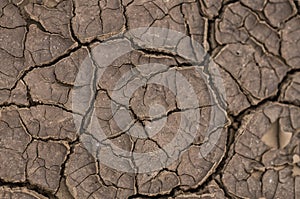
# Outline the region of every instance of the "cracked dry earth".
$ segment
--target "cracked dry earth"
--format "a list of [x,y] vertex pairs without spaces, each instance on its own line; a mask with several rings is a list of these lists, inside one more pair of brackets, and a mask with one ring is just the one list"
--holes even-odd
[[[82,0],[0,0],[0,199],[29,199],[146,198],[219,198],[300,198],[300,2],[288,0]],[[76,84],[76,78],[83,63],[90,65],[90,77],[96,76],[99,63],[98,56],[93,50],[99,45],[124,39],[124,32],[141,27],[154,27],[167,28],[181,33],[193,39],[184,48],[195,54],[194,42],[201,44],[211,57],[192,63],[187,63],[179,53],[173,54],[163,49],[136,49],[118,58],[107,67],[100,81],[91,83],[90,88]],[[135,171],[129,172],[115,168],[103,162],[95,147],[98,138],[91,131],[95,117],[110,143],[130,153],[147,153],[163,149],[176,135],[177,129],[190,118],[181,118],[182,113],[196,110],[200,118],[197,135],[190,144],[179,152],[173,162],[154,171],[141,172],[131,157],[121,157],[128,162],[125,166]],[[164,78],[170,70],[175,76],[167,83],[176,87],[179,74],[192,86],[200,106],[191,108],[177,102],[176,93],[159,84],[148,84],[135,90],[130,97],[129,105],[125,106],[114,97],[115,84],[124,74],[137,69],[140,64],[157,63],[168,67],[152,66],[160,69],[150,77]],[[210,120],[219,116],[212,114],[215,107],[223,107],[226,112],[225,124],[219,128],[220,134],[208,154],[201,156],[201,148],[207,141],[204,132],[209,128]],[[203,70],[203,75],[210,76],[210,66],[207,59],[212,59],[222,81],[223,91],[218,97],[222,102],[211,103],[209,85],[195,71],[198,64]],[[84,113],[73,106],[73,94],[83,89],[93,95]],[[114,119],[114,115],[122,115],[125,110],[131,114],[120,118],[133,120],[124,132]],[[166,123],[155,135],[149,136],[151,129],[161,125],[162,120]],[[165,112],[156,113],[152,108],[159,104]],[[133,46],[141,45],[133,39],[125,39]],[[74,117],[83,122],[77,126]],[[111,101],[116,107],[115,111],[111,110]],[[216,79],[208,79],[213,86]],[[152,158],[146,164],[151,166]],[[137,129],[141,135],[135,136]],[[208,137],[214,137],[213,131]]]

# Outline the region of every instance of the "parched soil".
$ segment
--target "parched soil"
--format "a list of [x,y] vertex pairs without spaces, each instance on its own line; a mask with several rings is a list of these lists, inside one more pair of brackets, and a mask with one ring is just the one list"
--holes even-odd
[[[218,199],[233,198],[300,199],[300,1],[284,0],[37,0],[0,0],[0,199],[58,199],[189,198]],[[153,46],[146,46],[142,38],[153,30],[160,30],[158,37],[150,42]],[[128,31],[144,29],[139,36],[127,36]],[[130,47],[130,51],[121,51]]]

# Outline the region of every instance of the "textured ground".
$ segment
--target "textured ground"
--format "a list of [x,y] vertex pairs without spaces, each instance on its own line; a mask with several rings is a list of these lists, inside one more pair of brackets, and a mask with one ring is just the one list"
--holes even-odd
[[[0,0],[0,199],[40,199],[48,198],[67,199],[108,198],[255,198],[300,198],[300,1],[283,0],[79,0]],[[217,105],[209,100],[210,92],[206,82],[196,75],[194,64],[187,63],[179,56],[158,50],[137,49],[121,57],[110,65],[91,90],[94,95],[86,112],[77,111],[73,105],[72,94],[85,86],[76,84],[76,77],[84,61],[92,66],[91,77],[97,72],[97,56],[93,50],[99,44],[120,39],[125,32],[140,27],[162,27],[181,32],[200,44],[210,55],[223,80],[224,92],[219,97],[223,98],[226,109],[226,124],[221,127],[219,138],[207,156],[201,158],[201,146],[206,143],[204,132],[209,126],[209,119],[216,117],[211,115]],[[81,140],[98,137],[92,133],[91,107],[109,142],[129,152],[145,153],[161,149],[176,136],[176,129],[181,125],[180,114],[195,110],[201,119],[199,132],[190,145],[180,152],[170,165],[148,173],[139,172],[135,162],[129,157],[122,157],[134,171],[126,172],[102,163],[100,154],[94,154]],[[162,64],[169,68],[157,72],[153,77],[162,78],[170,73],[181,74],[194,89],[196,98],[202,105],[198,107],[190,107],[177,103],[175,92],[153,83],[138,89],[130,97],[128,107],[122,105],[114,94],[115,85],[122,75],[150,62]],[[114,114],[124,114],[129,111],[133,121],[125,134],[113,118]],[[157,134],[149,137],[149,128],[155,128],[161,120],[168,122]],[[165,113],[150,113],[154,103],[164,107]],[[79,128],[74,122],[74,116],[84,121]],[[116,104],[116,111],[111,111],[111,100]],[[140,129],[139,136],[134,137],[135,129]],[[190,43],[184,49],[193,49],[194,45]],[[210,66],[204,66],[204,73],[208,73]],[[140,45],[131,40],[127,41],[133,45]],[[129,79],[123,87],[133,83]],[[176,86],[176,74],[173,80]],[[166,153],[166,161],[170,154]],[[193,119],[185,118],[186,122]]]

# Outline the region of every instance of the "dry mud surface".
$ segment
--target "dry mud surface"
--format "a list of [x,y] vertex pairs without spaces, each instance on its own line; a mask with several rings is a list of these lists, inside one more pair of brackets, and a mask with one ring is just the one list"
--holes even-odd
[[[300,2],[289,0],[68,0],[0,0],[0,199],[61,199],[186,198],[259,198],[300,199]],[[163,41],[162,48],[148,47],[138,38],[126,36],[126,32],[142,27],[173,31],[175,35],[170,41]],[[197,44],[208,54],[199,58]],[[130,52],[118,54],[122,47],[131,46]],[[168,52],[167,45],[176,48],[176,53]],[[187,37],[175,38],[177,33]],[[144,78],[138,79],[138,74],[144,74]],[[100,128],[102,134],[96,133]],[[156,41],[165,38],[160,36]],[[99,49],[103,45],[108,48]]]

